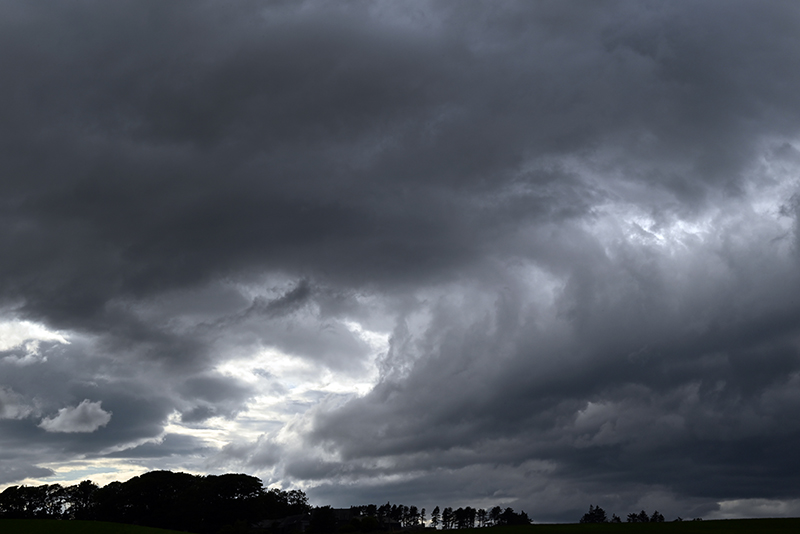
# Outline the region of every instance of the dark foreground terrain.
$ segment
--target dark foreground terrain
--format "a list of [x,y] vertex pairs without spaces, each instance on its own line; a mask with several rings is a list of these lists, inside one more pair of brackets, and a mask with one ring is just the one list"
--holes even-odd
[[[643,534],[720,534],[729,532],[741,534],[774,533],[800,533],[800,518],[782,518],[778,519],[749,519],[670,522],[660,523],[584,524],[569,524],[539,525],[504,527],[492,527],[488,530],[493,534]],[[454,530],[455,533],[476,534],[487,529]]]
[[[468,529],[452,530],[453,534],[622,534],[654,533],[659,534],[703,534],[732,533],[745,534],[796,533],[800,532],[800,518],[779,519],[753,519],[673,522],[646,524],[629,523],[615,524],[568,524],[492,527],[480,529]],[[106,522],[21,519],[22,520],[0,519],[0,534],[178,534],[176,531]]]
[[29,519],[0,519],[0,534],[177,534],[177,531],[115,523],[97,521]]

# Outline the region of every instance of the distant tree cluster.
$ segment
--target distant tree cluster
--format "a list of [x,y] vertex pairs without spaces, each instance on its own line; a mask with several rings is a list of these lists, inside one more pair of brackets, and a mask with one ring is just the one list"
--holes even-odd
[[664,522],[665,520],[664,516],[657,511],[653,512],[650,516],[643,510],[637,514],[633,513],[628,514],[626,521],[630,523],[657,523]]
[[32,487],[24,486],[12,486],[0,493],[0,518],[36,518],[100,520],[203,533],[217,533],[224,527],[243,522],[247,524],[268,518],[307,513],[310,509],[305,494],[298,490],[284,491],[264,488],[260,479],[245,474],[233,474],[201,476],[167,471],[152,471],[124,482],[113,482],[101,488],[89,480],[67,488],[56,484]]
[[[378,507],[374,504],[350,507],[352,520],[346,525],[338,524],[338,528],[329,528],[328,531],[349,532],[359,531],[366,532],[377,530],[393,530],[397,528],[414,529],[428,525],[433,528],[445,530],[506,525],[530,524],[530,520],[525,512],[517,513],[511,508],[502,508],[497,506],[489,510],[466,507],[453,508],[449,507],[442,509],[437,505],[431,512],[429,522],[426,521],[426,508],[387,503]],[[331,509],[327,514],[332,519],[336,510]],[[312,531],[317,532],[312,519]],[[315,510],[314,514],[321,513]]]
[[618,522],[619,518],[614,514],[611,521],[607,518],[607,515],[604,509],[599,506],[595,507],[592,505],[590,505],[589,510],[586,514],[584,514],[580,520],[580,523],[599,523]]
[[354,518],[372,527],[373,523],[370,518],[374,519],[379,527],[394,524],[398,525],[403,528],[410,528],[420,526],[424,524],[426,517],[426,511],[424,508],[420,509],[416,506],[411,506],[400,504],[392,504],[388,502],[380,507],[373,504],[350,507]]
[[[590,505],[588,512],[582,516],[579,523],[622,523],[621,519],[614,513],[609,520],[605,511],[599,506]],[[631,513],[627,515],[626,522],[631,523],[661,523],[665,521],[664,515],[655,510],[652,515],[648,515],[644,510],[638,513]],[[681,520],[679,517],[677,520]]]
[[337,532],[341,533],[360,532],[373,532],[381,530],[396,530],[402,528],[413,528],[424,525],[426,511],[417,507],[390,503],[379,506],[373,504],[356,506],[346,509],[335,509],[330,506],[317,507],[311,512],[309,531],[315,534]]
[[525,512],[516,513],[512,508],[503,508],[496,506],[488,511],[484,509],[475,509],[471,507],[454,509],[447,507],[440,511],[436,506],[431,514],[431,526],[435,528],[441,526],[442,530],[469,528],[493,526],[498,525],[515,525],[530,524],[530,520]]

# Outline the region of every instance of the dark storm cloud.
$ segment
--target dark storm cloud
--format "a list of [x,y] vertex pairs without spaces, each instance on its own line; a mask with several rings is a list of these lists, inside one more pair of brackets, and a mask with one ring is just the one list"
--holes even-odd
[[210,375],[212,376],[196,376],[184,382],[178,389],[182,396],[199,404],[182,413],[182,420],[186,422],[202,421],[214,416],[224,416],[229,418],[235,415],[243,406],[244,402],[254,394],[252,388],[239,384],[227,377]]
[[[395,3],[84,2],[5,2],[0,9],[0,304],[4,317],[34,321],[69,334],[71,344],[13,345],[0,355],[0,443],[32,467],[13,472],[0,463],[0,482],[44,474],[36,465],[77,454],[172,460],[205,454],[203,440],[163,434],[173,414],[185,425],[200,425],[218,417],[233,422],[264,393],[286,398],[284,413],[299,413],[277,441],[274,434],[222,447],[210,463],[270,468],[275,481],[317,483],[316,495],[369,500],[366,491],[429,505],[504,501],[545,519],[569,520],[599,497],[613,492],[618,514],[646,505],[685,515],[707,513],[722,499],[795,499],[798,394],[797,206],[797,137],[800,114],[800,8],[793,2],[619,2]],[[390,348],[378,361],[378,384],[361,398],[310,389],[290,399],[295,383],[280,383],[267,363],[253,383],[219,370],[226,362],[274,348],[342,378],[365,374],[375,348],[351,325],[392,334]]]
[[[418,361],[409,376],[380,383],[368,396],[317,416],[316,438],[337,445],[346,464],[320,464],[298,478],[334,479],[360,469],[378,475],[418,472],[426,465],[457,472],[472,466],[491,466],[498,462],[519,465],[532,458],[554,463],[555,468],[544,476],[571,482],[591,495],[636,483],[692,498],[794,498],[798,472],[791,451],[798,429],[794,414],[798,407],[798,306],[793,296],[798,286],[795,264],[766,267],[759,259],[761,246],[723,258],[732,270],[701,291],[690,281],[694,274],[707,285],[710,279],[688,271],[688,287],[678,287],[661,267],[628,257],[609,274],[599,264],[591,271],[572,273],[569,284],[590,286],[573,304],[574,292],[563,291],[565,317],[541,325],[536,314],[522,308],[513,296],[499,294],[491,321],[481,318],[469,325],[446,304],[419,343],[440,348],[430,358]],[[526,508],[552,520],[569,520],[567,513],[553,515],[532,496],[519,500]],[[632,492],[618,506],[633,509],[639,497]],[[405,343],[396,332],[394,349]],[[663,502],[658,509],[682,509]],[[444,330],[444,340],[431,344]],[[753,301],[755,294],[770,301]]]
[[[302,16],[292,12],[267,13],[235,34],[229,32],[245,15],[232,8],[218,24],[221,7],[209,4],[201,11],[147,4],[114,6],[91,5],[92,16],[69,26],[35,12],[9,17],[10,35],[55,33],[43,42],[19,38],[8,49],[10,112],[26,125],[12,137],[26,139],[27,152],[9,149],[4,160],[8,175],[19,175],[29,186],[12,186],[7,203],[17,231],[6,235],[16,253],[4,270],[5,293],[25,300],[25,310],[66,322],[95,317],[112,297],[143,295],[249,267],[301,269],[351,279],[355,271],[364,279],[412,278],[446,269],[484,252],[482,234],[504,223],[491,208],[468,213],[480,195],[501,191],[505,185],[559,181],[559,174],[520,173],[524,159],[539,152],[560,154],[605,141],[607,137],[652,134],[654,156],[720,169],[699,180],[722,174],[735,187],[737,168],[727,160],[743,157],[765,114],[757,115],[746,130],[731,125],[751,118],[753,105],[764,101],[784,112],[797,96],[770,86],[769,74],[790,64],[795,53],[788,45],[743,41],[722,30],[709,13],[705,18],[721,35],[698,44],[669,38],[669,26],[651,36],[647,25],[660,26],[674,14],[627,5],[643,26],[602,28],[566,7],[518,7],[522,13],[481,13],[443,30],[442,35],[411,42],[396,30],[384,33],[345,16]],[[529,198],[526,217],[583,204],[557,183],[544,199]],[[738,75],[768,80],[751,90],[725,79],[755,60],[753,48],[760,44],[785,53]],[[549,19],[577,25],[551,52],[537,50],[550,37]],[[688,177],[655,175],[650,178],[682,195],[703,193],[704,183],[673,184]],[[33,284],[27,264],[47,259],[46,284]],[[501,28],[473,43],[463,40],[487,19]],[[695,158],[690,147],[711,141],[716,144]],[[511,16],[528,15],[525,27],[513,28]],[[182,32],[170,32],[170,17],[181,17]],[[767,13],[755,19],[762,25],[781,22]],[[576,105],[559,105],[552,97],[562,98]],[[679,48],[693,45],[691,59]],[[760,41],[768,37],[762,30],[751,37]],[[144,26],[148,17],[165,23]]]
[[[731,104],[733,116],[705,116],[677,90],[677,98],[659,94],[675,74],[646,53],[636,54],[624,27],[608,36],[590,25],[588,35],[555,50],[556,57],[537,51],[543,31],[534,12],[529,27],[487,35],[488,45],[502,46],[502,57],[460,40],[475,27],[456,28],[412,44],[396,31],[384,35],[340,17],[327,24],[290,13],[265,14],[262,28],[231,35],[209,17],[187,16],[181,33],[154,25],[145,44],[134,21],[182,15],[181,9],[145,4],[143,8],[92,5],[94,17],[55,31],[61,41],[13,43],[37,58],[26,62],[9,57],[13,112],[26,117],[27,130],[38,128],[25,153],[10,149],[5,159],[9,174],[23,174],[30,190],[12,188],[7,215],[20,221],[12,235],[17,253],[3,275],[8,293],[24,290],[25,308],[73,322],[100,312],[111,296],[145,295],[169,286],[194,284],[214,274],[252,266],[298,269],[350,278],[354,269],[365,278],[413,277],[451,267],[484,251],[470,238],[501,223],[492,209],[474,210],[475,195],[501,191],[505,185],[558,181],[559,174],[533,172],[520,176],[520,166],[532,150],[559,153],[603,141],[603,136],[652,133],[656,149],[671,157],[690,151],[674,143],[697,143],[733,131],[729,124],[746,112]],[[526,216],[581,203],[555,182],[545,199],[529,198]],[[671,132],[652,100],[699,120],[681,122],[682,132]],[[32,285],[26,265],[38,255],[49,260],[48,284]],[[548,95],[568,87],[577,106],[554,106]],[[591,84],[585,68],[600,69],[606,59],[618,70]],[[746,139],[714,140],[735,154],[742,154]],[[740,87],[726,85],[716,98],[746,99]],[[641,84],[641,94],[631,102],[624,97],[623,86]],[[519,40],[516,58],[505,53],[512,35]],[[635,117],[657,131],[645,132],[628,122]],[[589,45],[607,47],[586,50],[587,59],[572,54]],[[40,30],[10,19],[35,36]],[[547,146],[562,136],[564,145]],[[523,56],[530,67],[519,71]],[[500,28],[512,22],[500,16]],[[720,83],[710,72],[707,83]],[[713,90],[703,86],[689,94]],[[48,90],[58,80],[59,91]]]

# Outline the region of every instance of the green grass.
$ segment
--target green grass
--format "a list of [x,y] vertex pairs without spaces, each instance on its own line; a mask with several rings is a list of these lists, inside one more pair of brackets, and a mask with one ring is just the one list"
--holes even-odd
[[177,531],[98,521],[67,521],[36,519],[0,519],[0,534],[177,534]]
[[610,524],[557,524],[503,527],[493,527],[489,529],[473,529],[453,531],[453,534],[636,534],[718,534],[731,532],[739,534],[779,534],[800,533],[800,518],[780,518],[776,519],[751,519],[690,521],[640,524],[634,523]]

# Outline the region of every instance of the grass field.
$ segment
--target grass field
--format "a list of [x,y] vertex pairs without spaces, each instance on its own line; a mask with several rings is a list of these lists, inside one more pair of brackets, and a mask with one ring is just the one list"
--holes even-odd
[[[800,533],[800,518],[779,519],[754,519],[672,522],[653,524],[624,523],[620,524],[571,524],[495,527],[484,529],[469,529],[452,531],[456,534],[637,534],[641,533],[656,534],[721,534],[730,532],[740,534],[777,534]],[[40,520],[20,520],[0,519],[0,534],[178,534],[174,531],[105,522]]]
[[114,523],[89,521],[67,521],[36,519],[0,519],[0,534],[179,534],[175,531]]
[[[777,534],[800,533],[800,518],[778,519],[751,519],[649,523],[644,524],[634,523],[608,524],[572,524],[538,525],[511,527],[494,527],[488,530],[493,534],[637,534],[641,533],[656,534],[720,534],[730,532],[740,534]],[[463,531],[456,531],[460,534],[487,534],[487,529],[470,529]]]

